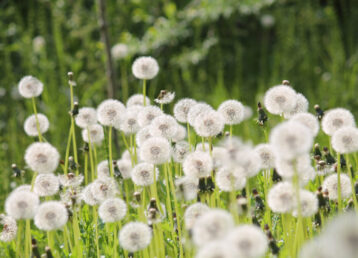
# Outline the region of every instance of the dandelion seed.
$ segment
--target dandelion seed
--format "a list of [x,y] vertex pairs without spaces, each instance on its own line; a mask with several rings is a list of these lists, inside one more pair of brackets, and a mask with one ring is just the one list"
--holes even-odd
[[238,124],[242,121],[244,120],[244,107],[241,102],[234,100],[229,100],[225,101],[219,106],[218,111],[224,118],[225,122],[225,124],[231,125]]
[[34,218],[34,222],[36,226],[37,227],[42,230],[48,231],[55,230],[61,228],[67,223],[68,217],[68,213],[66,207],[61,202],[57,201],[49,201],[41,204]]
[[246,183],[246,179],[244,171],[241,167],[237,167],[233,169],[228,169],[230,168],[223,167],[217,172],[216,177],[216,183],[220,190],[228,192],[236,190],[240,190],[244,187]]
[[150,227],[145,224],[141,222],[130,222],[123,226],[119,233],[119,242],[123,249],[128,251],[131,252],[136,252],[145,248],[150,244],[152,237],[152,233]]
[[322,119],[322,130],[327,134],[331,136],[339,129],[345,127],[355,127],[355,120],[351,112],[343,108],[336,108],[330,110],[326,112]]
[[346,153],[350,153],[358,151],[358,129],[353,127],[345,127],[338,129],[333,135],[331,140],[333,149],[337,152],[344,154]]
[[[143,186],[147,186],[153,184],[154,180],[154,173],[153,175],[154,169],[154,165],[149,163],[139,163],[132,169],[131,176],[132,180],[136,185]],[[159,171],[156,167],[155,172],[156,170],[156,178],[158,178],[159,172]]]
[[174,109],[174,116],[178,122],[186,123],[188,120],[188,115],[189,111],[191,108],[192,107],[198,103],[194,100],[189,98],[185,98],[180,100],[175,104]]
[[[334,201],[338,200],[338,176],[337,174],[333,174],[327,177],[326,177],[324,181],[322,186],[324,191],[327,190],[329,195],[329,199]],[[340,175],[341,187],[341,195],[342,199],[345,199],[349,197],[352,193],[352,191],[350,179],[346,174],[342,174]]]
[[97,123],[97,112],[94,108],[88,107],[84,107],[79,109],[78,113],[75,118],[75,121],[77,125],[78,126],[84,129],[85,129],[88,127]]
[[[138,114],[138,122],[139,124],[142,128],[151,124],[151,123],[155,118],[159,116],[164,115],[163,111],[159,108],[155,106],[144,106]],[[148,100],[147,103],[149,103]]]
[[162,137],[152,137],[147,140],[141,145],[140,152],[140,156],[143,161],[153,164],[161,164],[166,162],[170,159],[171,155],[171,148],[169,144],[168,140]]
[[279,182],[271,188],[268,194],[268,204],[270,208],[273,212],[280,213],[287,213],[292,211],[295,207],[295,199],[294,190],[292,184],[288,182]]
[[111,53],[114,59],[117,60],[126,58],[129,54],[129,49],[127,45],[122,43],[117,43],[119,44],[115,44],[111,49]]
[[213,168],[213,162],[211,156],[207,153],[199,151],[195,151],[195,152],[188,154],[183,163],[183,171],[185,175],[194,177],[198,178],[209,177]]
[[[138,106],[144,106],[144,96],[141,94],[134,94],[128,99],[126,105],[127,107]],[[147,96],[146,99],[146,105],[150,105],[150,100]]]
[[175,96],[175,92],[169,92],[165,90],[161,90],[159,96],[154,101],[159,104],[168,104],[172,102],[174,100]]
[[305,126],[309,129],[313,136],[316,136],[318,133],[320,128],[318,119],[313,115],[309,113],[307,113],[301,112],[303,113],[299,113],[292,116],[290,120],[291,121],[300,123]]
[[274,167],[275,165],[275,155],[272,146],[269,144],[260,144],[256,146],[254,150],[258,155],[260,159],[261,167],[263,169],[269,169]]
[[194,126],[197,118],[201,115],[213,110],[213,108],[209,105],[205,103],[197,103],[190,108],[187,114],[187,122],[192,126]]
[[47,132],[49,128],[49,122],[46,116],[40,113],[37,114],[37,115],[37,119],[36,121],[36,116],[34,115],[29,116],[25,121],[24,125],[24,129],[26,134],[33,137],[38,136],[37,120],[40,133],[43,134]]
[[98,106],[97,111],[97,118],[100,123],[105,126],[114,126],[119,123],[122,117],[125,112],[125,107],[120,101],[112,99],[109,99],[105,100]]
[[127,208],[126,204],[122,199],[118,198],[112,198],[105,200],[99,207],[99,215],[103,222],[107,223],[110,222],[114,222],[122,220],[125,216],[127,212]]
[[[318,209],[318,200],[316,194],[313,193],[307,190],[300,190],[300,193],[299,193],[301,205],[300,204],[301,210],[301,216],[304,217],[310,217],[317,213]],[[298,206],[296,203],[296,209],[295,207],[292,213],[293,216],[298,217],[298,212],[297,208]]]
[[202,137],[212,137],[217,135],[223,131],[224,127],[224,118],[221,113],[211,110],[204,113],[197,117],[194,124],[194,128],[197,134]]
[[169,139],[170,139],[175,136],[178,126],[176,121],[172,116],[168,115],[162,115],[153,119],[153,120],[150,126],[150,130],[152,135],[156,137],[163,137]]
[[31,98],[39,96],[42,93],[43,89],[43,83],[36,78],[32,76],[26,76],[22,78],[19,83],[18,88],[20,95],[25,98]]
[[270,113],[279,115],[285,113],[291,112],[296,107],[297,101],[297,94],[291,87],[284,85],[279,85],[271,88],[265,93],[264,100],[264,104],[266,108]]
[[86,142],[88,143],[91,142],[91,144],[100,144],[104,139],[104,133],[103,128],[101,125],[97,124],[94,124],[87,127],[87,128],[82,130],[82,139]]
[[198,258],[235,258],[239,257],[237,251],[234,246],[222,240],[218,240],[220,241],[212,241],[209,245],[205,245],[201,248],[199,250],[195,257]]
[[39,174],[36,178],[34,184],[34,192],[39,196],[51,196],[56,194],[59,190],[59,182],[58,177],[53,174]]
[[132,72],[135,77],[139,79],[146,80],[150,80],[152,79],[158,74],[159,70],[159,66],[156,60],[152,57],[148,56],[143,56],[145,57],[140,57],[135,60],[132,66]]
[[206,204],[198,202],[191,205],[185,210],[184,216],[185,226],[187,230],[189,230],[193,228],[193,227],[202,215],[205,214],[210,211],[210,209]]
[[15,191],[8,196],[5,203],[5,210],[8,215],[17,220],[20,219],[29,219],[33,218],[38,208],[39,204],[39,198],[35,193],[28,191]]
[[284,115],[285,118],[288,119],[295,115],[300,113],[307,112],[308,110],[309,103],[308,101],[303,94],[299,93],[297,93],[296,98],[296,104],[294,108],[289,112],[285,112]]
[[51,173],[55,171],[58,165],[60,156],[57,150],[53,146],[48,143],[41,143],[37,142],[30,145],[26,150],[25,157],[25,161],[28,166],[34,171],[40,173]]
[[2,225],[2,231],[0,234],[0,241],[5,242],[9,242],[15,239],[17,232],[17,227],[16,220],[9,216],[3,215],[5,214],[0,214],[0,225]]

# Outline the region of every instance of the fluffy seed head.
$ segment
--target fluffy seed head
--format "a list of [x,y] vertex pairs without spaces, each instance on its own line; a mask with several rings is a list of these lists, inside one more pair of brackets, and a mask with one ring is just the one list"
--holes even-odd
[[339,129],[333,134],[332,139],[332,146],[335,151],[343,154],[348,153],[356,152],[358,149],[358,129],[354,127],[344,127]]
[[150,125],[153,120],[153,119],[164,114],[162,110],[156,106],[144,106],[138,114],[138,122],[141,127],[144,127]]
[[116,125],[116,129],[120,129],[122,131],[127,135],[132,134],[134,134],[138,132],[140,128],[138,121],[138,115],[137,110],[136,110],[132,108],[127,108],[127,109],[121,120],[119,124]]
[[73,173],[69,173],[66,175],[59,175],[58,178],[61,185],[67,187],[77,187],[83,182],[84,176],[81,174],[80,174],[77,176],[76,177]]
[[161,115],[153,119],[152,123],[150,125],[150,130],[152,135],[156,137],[163,137],[168,139],[172,138],[176,134],[178,126],[176,121],[172,116],[168,115]]
[[40,173],[51,173],[55,171],[58,165],[60,157],[58,151],[52,145],[48,143],[43,143],[37,142],[31,144],[26,150],[25,157],[25,161],[28,166],[34,171]]
[[155,99],[154,101],[159,104],[168,104],[172,102],[174,100],[175,96],[175,92],[161,91],[161,96]]
[[140,57],[135,60],[132,66],[132,72],[135,77],[139,79],[145,80],[149,80],[152,79],[158,74],[159,70],[159,66],[156,60],[152,57],[148,56],[143,56],[145,57]]
[[36,78],[32,76],[26,76],[22,78],[19,83],[18,88],[20,95],[25,98],[30,98],[39,96],[42,93],[43,89],[43,83]]
[[190,147],[188,142],[184,141],[180,141],[175,144],[173,149],[172,156],[175,162],[182,163],[187,155],[188,155],[190,151]]
[[343,108],[337,108],[327,111],[323,117],[322,122],[322,130],[327,134],[331,136],[339,129],[343,127],[355,127],[355,121],[354,117],[350,111]]
[[[146,186],[151,185],[154,181],[154,165],[149,163],[139,163],[132,169],[131,176],[133,182],[137,185],[142,186]],[[155,169],[156,173],[156,178],[158,178],[158,174],[159,172],[157,168]]]
[[2,231],[0,234],[0,241],[5,242],[9,242],[16,238],[17,230],[17,226],[16,222],[13,218],[9,216],[4,216],[6,215],[2,214],[0,216],[0,225],[2,225]]
[[233,245],[221,240],[217,241],[213,241],[209,244],[202,247],[198,250],[198,252],[195,257],[198,258],[235,258],[239,257],[236,249]]
[[308,101],[303,94],[299,93],[297,93],[296,98],[296,104],[294,108],[290,112],[286,112],[285,111],[284,116],[286,119],[290,118],[296,114],[309,111],[308,110],[309,103]]
[[196,223],[201,215],[205,214],[210,211],[210,209],[206,204],[198,202],[198,203],[191,204],[185,211],[184,216],[185,226],[187,230],[192,229],[193,227]]
[[176,190],[177,190],[176,193],[178,197],[178,198],[183,199],[187,201],[193,200],[197,198],[198,190],[198,186],[199,180],[196,178],[185,176],[175,180]]
[[187,114],[187,122],[192,126],[194,126],[197,118],[201,115],[204,114],[209,111],[213,110],[213,108],[209,105],[205,103],[197,103],[190,108]]
[[141,250],[145,248],[150,244],[152,236],[152,234],[151,230],[149,226],[141,222],[130,222],[123,226],[124,227],[120,230],[119,237],[119,242],[122,248],[130,252],[135,252]]
[[229,100],[225,101],[219,106],[218,111],[224,118],[225,124],[233,125],[235,124],[239,124],[244,118],[244,107],[241,102],[240,102],[236,100]]
[[265,93],[264,100],[264,104],[266,108],[270,113],[275,114],[282,114],[286,112],[290,112],[295,108],[297,101],[297,95],[295,91],[290,87],[285,85],[279,85],[271,88]]
[[[333,174],[327,177],[326,177],[324,181],[322,186],[324,191],[327,190],[329,195],[329,199],[332,200],[338,200],[338,176],[337,174]],[[352,193],[350,178],[345,174],[340,174],[341,188],[341,195],[342,199],[345,199],[349,197]]]
[[97,177],[99,178],[108,177],[110,176],[110,172],[109,167],[108,160],[104,160],[100,162],[97,166]]
[[128,46],[127,45],[122,43],[117,43],[119,44],[115,44],[111,49],[111,53],[114,59],[117,60],[122,59],[128,56],[129,52]]
[[127,211],[127,207],[125,202],[122,199],[118,198],[110,198],[106,200],[99,206],[99,215],[103,222],[107,223],[108,222],[114,222],[122,220],[125,216]]
[[[36,117],[35,115],[31,115],[25,120],[24,127],[25,133],[30,136],[34,136],[32,137],[38,136],[37,122]],[[49,129],[49,122],[46,116],[42,114],[38,113],[37,116],[39,127],[40,133],[43,134]]]
[[185,139],[186,135],[186,127],[185,127],[181,125],[177,124],[177,128],[176,133],[172,138],[171,140],[175,143],[176,142],[183,141]]
[[175,104],[174,109],[174,116],[179,122],[186,123],[188,120],[188,114],[190,109],[197,103],[195,100],[189,98],[185,98],[180,100]]
[[269,144],[260,144],[256,146],[254,150],[258,155],[261,161],[261,168],[264,169],[269,169],[274,167],[275,165],[275,155],[272,146]]
[[225,123],[224,122],[224,118],[222,114],[216,111],[212,110],[209,111],[204,113],[203,113],[195,119],[194,128],[197,134],[202,137],[210,137],[215,136],[222,132],[224,128]]
[[130,160],[125,159],[121,159],[117,161],[117,167],[120,172],[120,173],[124,180],[125,179],[131,178],[132,164]]
[[153,164],[161,164],[166,162],[170,159],[171,153],[171,148],[169,143],[168,140],[162,137],[152,137],[145,141],[142,145],[140,149],[140,158],[144,161]]
[[252,108],[248,106],[244,106],[244,120],[246,120],[252,117],[253,113],[253,112]]
[[[317,213],[318,209],[318,201],[317,196],[313,193],[307,190],[300,190],[299,197],[300,197],[301,207],[301,213],[302,217],[310,217]],[[298,207],[296,204],[296,208],[294,208],[292,215],[296,217],[298,216],[298,212],[297,207]]]
[[150,126],[146,126],[141,129],[140,129],[136,135],[136,143],[139,147],[148,139],[152,137],[151,132],[151,128]]
[[42,230],[48,231],[55,230],[61,228],[67,223],[68,217],[68,213],[66,207],[61,202],[57,201],[49,201],[41,204],[34,218],[34,222],[37,227]]
[[185,175],[194,177],[198,178],[209,177],[213,168],[213,162],[211,157],[209,153],[199,151],[195,151],[195,152],[188,154],[183,163],[183,170]]
[[[126,105],[127,107],[138,106],[144,106],[144,98],[142,94],[134,94],[127,100]],[[150,105],[150,100],[147,96],[146,99],[146,105]]]
[[118,192],[117,182],[112,178],[108,177],[102,177],[104,178],[99,178],[92,182],[91,185],[91,190],[94,197],[101,202],[105,201],[106,199],[114,197]]
[[246,179],[245,174],[242,168],[238,167],[230,169],[225,167],[223,167],[217,172],[216,177],[216,182],[220,190],[228,192],[236,190],[240,190],[244,187],[246,183]]
[[105,126],[114,126],[119,123],[125,111],[125,107],[124,106],[120,101],[112,99],[108,99],[101,102],[101,103],[97,108],[97,118],[100,123]]
[[104,137],[104,133],[103,128],[101,125],[97,124],[94,124],[87,127],[87,128],[82,130],[82,139],[86,142],[88,143],[91,142],[91,144],[99,144],[103,141]]
[[246,177],[252,177],[256,175],[260,171],[261,165],[260,160],[261,162],[261,160],[257,152],[250,148],[248,148],[244,151],[242,151],[238,153],[236,153],[235,162],[238,165],[243,168],[243,171]]
[[270,190],[268,196],[268,204],[272,211],[278,213],[287,213],[292,211],[295,207],[295,199],[294,190],[292,184],[288,182],[280,182],[273,186]]
[[97,123],[97,112],[94,108],[88,107],[84,107],[79,109],[78,113],[75,118],[76,125],[84,129],[87,128],[87,127]]
[[290,120],[291,121],[300,123],[305,126],[309,129],[313,136],[315,136],[318,134],[319,130],[319,123],[317,118],[313,115],[309,113],[301,112],[303,113],[299,113],[292,116]]
[[97,205],[101,202],[95,197],[96,196],[92,193],[92,189],[93,184],[89,184],[82,190],[81,195],[81,199],[87,204],[92,206]]
[[17,191],[12,193],[11,193],[6,200],[5,205],[5,210],[8,215],[17,220],[18,219],[30,219],[34,216],[39,204],[39,200],[38,196],[34,193],[29,191]]
[[59,189],[59,182],[58,177],[53,174],[40,174],[36,177],[34,185],[34,192],[39,196],[51,196],[57,193]]
[[226,148],[222,147],[213,147],[212,151],[212,155],[213,163],[214,168],[220,168],[229,163],[229,157],[228,159],[229,154],[228,150]]

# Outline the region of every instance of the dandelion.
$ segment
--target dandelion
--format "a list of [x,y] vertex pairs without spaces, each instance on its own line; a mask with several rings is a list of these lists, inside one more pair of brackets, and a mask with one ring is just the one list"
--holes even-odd
[[173,149],[172,156],[175,162],[180,163],[182,163],[186,157],[189,153],[190,151],[190,147],[188,142],[184,141],[179,141],[177,142],[176,142]]
[[29,219],[33,218],[38,208],[39,204],[39,198],[35,193],[28,191],[15,191],[8,196],[5,203],[5,210],[8,215],[17,220],[20,219]]
[[84,129],[88,127],[97,123],[97,112],[94,108],[88,107],[84,107],[79,109],[78,113],[75,118],[76,125]]
[[307,113],[301,112],[303,113],[299,113],[292,116],[290,120],[291,121],[300,123],[305,126],[309,129],[313,136],[316,136],[318,133],[320,128],[319,126],[319,122],[316,116],[313,115],[309,113]]
[[162,115],[153,119],[153,120],[150,126],[150,130],[152,135],[158,137],[163,137],[168,139],[172,138],[176,134],[178,126],[176,121],[172,116],[168,115]]
[[197,118],[201,115],[204,114],[209,111],[212,111],[213,109],[211,106],[205,103],[197,103],[190,108],[187,114],[187,122],[192,126],[194,126]]
[[[307,190],[300,190],[299,194],[300,200],[301,206],[300,204],[301,210],[301,216],[304,217],[310,217],[317,213],[318,209],[318,200],[317,195]],[[293,216],[298,217],[298,212],[297,208],[298,206],[296,203],[296,206],[293,211],[292,214]]]
[[16,220],[9,216],[3,215],[5,214],[0,214],[0,225],[2,225],[2,231],[0,234],[0,241],[5,242],[9,242],[15,239],[17,232],[17,227]]
[[185,226],[187,230],[189,230],[193,228],[193,227],[202,215],[207,213],[211,210],[210,209],[206,204],[198,202],[198,203],[191,204],[185,211],[184,216]]
[[172,102],[174,100],[175,96],[175,92],[169,92],[165,90],[161,90],[159,95],[154,101],[157,103],[162,105],[163,104],[168,104]]
[[107,177],[103,177],[105,178],[99,178],[95,180],[95,181],[91,183],[91,188],[90,188],[93,195],[98,201],[102,202],[107,199],[110,198],[114,197],[118,192],[117,183],[113,178]]
[[12,193],[14,192],[27,191],[31,191],[31,187],[32,189],[31,185],[27,184],[22,184],[24,185],[21,185],[16,188],[12,191]]
[[131,160],[131,156],[129,151],[127,150],[125,150],[122,154],[121,159]]
[[34,218],[34,222],[36,226],[37,227],[42,230],[48,231],[55,230],[61,228],[66,224],[68,219],[68,215],[66,207],[61,202],[57,201],[49,201],[41,204]]
[[150,125],[153,120],[154,119],[159,116],[164,115],[163,111],[159,108],[155,106],[144,106],[138,114],[138,123],[142,128],[146,126]]
[[177,127],[176,134],[171,138],[172,142],[176,142],[183,141],[185,139],[186,135],[186,128],[184,126],[177,124]]
[[[36,120],[36,115],[32,115],[28,117],[25,121],[24,126],[25,133],[30,136],[34,136],[32,137],[38,136],[38,131],[40,131],[41,134],[43,134],[47,132],[49,128],[49,122],[46,116],[40,113],[37,114],[37,118]],[[38,121],[38,125],[37,123]]]
[[240,225],[231,231],[227,237],[227,241],[235,247],[238,253],[238,257],[245,257],[249,258],[262,257],[264,256],[268,248],[268,240],[265,234],[259,227],[252,225]]
[[144,105],[144,96],[141,94],[134,94],[127,100],[126,105],[127,107],[138,106],[145,106],[150,104],[150,99],[147,97],[145,97],[146,103],[146,105]]
[[105,126],[114,126],[119,123],[125,111],[125,107],[120,101],[112,99],[108,99],[106,100],[105,100],[98,106],[97,111],[97,118],[100,123]]
[[275,165],[275,155],[272,146],[269,144],[260,144],[256,146],[254,150],[258,155],[260,159],[261,168],[264,169],[269,169],[274,167]]
[[139,79],[146,80],[150,80],[152,79],[158,74],[159,70],[159,66],[156,60],[152,57],[148,56],[147,57],[143,56],[145,57],[140,57],[135,60],[132,66],[132,72],[135,77]]
[[122,199],[118,198],[112,198],[105,200],[99,207],[99,215],[103,222],[107,223],[110,222],[114,222],[122,220],[125,216],[127,212],[127,208],[126,204]]
[[245,186],[246,182],[246,179],[244,171],[241,167],[237,167],[233,169],[228,169],[230,168],[223,167],[217,172],[216,177],[216,183],[220,190],[228,192],[237,190],[241,190]]
[[142,128],[141,128],[138,132],[135,137],[136,137],[136,143],[139,147],[148,139],[152,137],[151,131],[151,127],[150,126],[146,126]]
[[20,95],[25,98],[31,98],[39,96],[42,93],[43,89],[43,83],[36,78],[32,76],[26,76],[22,78],[19,83],[18,88]]
[[85,142],[93,144],[100,144],[104,139],[104,133],[103,128],[101,125],[97,124],[94,124],[87,127],[87,128],[82,130],[82,137]]
[[51,173],[55,171],[58,165],[60,156],[57,150],[52,145],[48,143],[43,143],[37,142],[30,145],[26,150],[25,157],[25,161],[28,166],[34,171],[40,173]]
[[256,175],[260,171],[261,165],[260,161],[261,161],[260,157],[259,156],[255,151],[250,148],[249,148],[244,151],[239,152],[235,158],[235,163],[243,168],[244,174],[248,177],[252,177]]
[[125,179],[131,178],[132,164],[130,160],[124,159],[120,159],[122,160],[118,160],[116,165],[117,165],[118,170],[120,171],[120,174],[124,180]]
[[150,244],[152,237],[152,233],[150,227],[145,224],[141,222],[130,222],[123,226],[124,227],[120,230],[119,237],[119,242],[123,249],[128,251],[131,252],[135,252],[141,250],[145,248]]
[[296,122],[292,122],[288,121],[280,124],[273,129],[270,135],[270,143],[273,147],[276,154],[280,157],[284,159],[292,159],[302,154],[307,153],[310,149],[313,143],[313,138],[311,133],[309,129],[305,126],[300,123]]
[[117,130],[118,128],[126,134],[134,134],[138,132],[140,128],[138,121],[138,114],[137,110],[133,109],[133,107],[131,108],[127,108],[127,109],[120,122],[120,123],[115,126]]
[[91,187],[92,189],[93,184],[88,184],[82,191],[80,195],[81,200],[82,200],[87,204],[92,206],[97,205],[101,202],[95,197],[95,195],[93,193]]
[[292,111],[286,112],[285,111],[284,116],[287,120],[288,119],[295,115],[300,113],[307,112],[308,110],[309,103],[308,101],[303,94],[299,93],[297,93],[296,98],[296,104]]
[[222,132],[224,128],[224,118],[222,114],[216,111],[211,110],[204,113],[197,117],[194,124],[194,128],[197,134],[202,137],[210,137],[215,136]]
[[333,134],[331,142],[332,142],[332,146],[335,151],[343,154],[348,153],[350,153],[358,151],[358,129],[354,127],[344,127],[339,129]]
[[234,100],[228,100],[226,101],[225,101],[219,106],[218,111],[224,118],[225,122],[225,124],[231,125],[238,124],[244,119],[244,107],[241,102]]
[[193,200],[197,198],[199,180],[196,178],[185,176],[175,180],[176,189],[177,189],[176,193],[179,198],[188,201]]
[[203,142],[205,143],[198,143],[196,146],[195,151],[208,152],[209,154],[209,150],[210,146],[208,142]]
[[39,196],[51,196],[56,194],[59,190],[59,182],[58,177],[53,174],[39,174],[36,178],[34,184],[34,192]]
[[212,241],[210,244],[202,246],[199,250],[195,257],[198,258],[235,258],[239,257],[236,248],[232,245],[222,240],[218,240],[220,241]]
[[100,162],[97,166],[97,176],[98,178],[109,177],[110,175],[108,160],[104,160]]
[[252,117],[253,113],[253,112],[252,108],[248,106],[244,106],[244,116],[243,120],[246,120]]
[[189,98],[185,98],[180,100],[175,104],[173,112],[174,112],[174,116],[178,122],[187,123],[188,121],[188,115],[190,108],[197,104],[198,103],[194,100]]
[[326,112],[322,119],[322,129],[326,134],[331,136],[339,129],[343,127],[355,127],[355,120],[351,112],[343,108],[336,108],[330,110]]
[[268,194],[268,204],[270,208],[273,212],[280,213],[287,213],[292,211],[295,207],[295,201],[296,199],[294,193],[294,189],[291,183],[287,182],[279,182],[271,188]]
[[[327,177],[326,177],[324,181],[322,186],[324,191],[327,190],[329,195],[329,199],[334,201],[338,200],[338,176],[337,174],[333,174]],[[351,182],[349,177],[345,174],[340,174],[341,195],[342,199],[345,199],[349,197],[352,193]]]
[[80,174],[78,176],[74,176],[76,175],[72,173],[68,173],[67,175],[60,175],[58,176],[60,184],[65,187],[78,187],[83,182],[84,176]]
[[[149,163],[139,163],[132,169],[131,176],[132,180],[136,185],[143,186],[147,186],[153,184],[154,180],[154,173],[153,175],[154,169],[154,165]],[[158,174],[159,172],[157,168],[155,170],[157,178],[158,178]]]
[[111,53],[114,59],[117,60],[126,58],[129,54],[129,50],[127,45],[122,43],[117,43],[119,44],[115,44],[111,49]]
[[300,251],[299,256],[299,258],[335,258],[337,257],[337,253],[334,249],[335,243],[333,246],[329,244],[327,240],[321,237],[317,238],[315,238],[310,241],[306,242]]
[[229,163],[229,157],[228,159],[229,154],[227,149],[223,147],[213,147],[212,151],[212,155],[213,163],[214,168],[219,168]]
[[264,104],[266,108],[270,113],[275,114],[282,115],[280,114],[291,112],[296,107],[297,101],[297,94],[291,87],[284,85],[279,85],[271,88],[265,93],[264,100]]
[[224,210],[218,209],[213,209],[200,216],[200,219],[195,222],[193,229],[193,240],[196,245],[200,247],[205,245],[212,241],[221,239],[226,236],[229,231],[231,230],[234,225],[233,219],[230,213]]
[[188,154],[183,163],[183,171],[185,175],[194,177],[198,178],[209,177],[213,168],[213,162],[211,157],[209,153],[207,153],[199,151],[195,151],[195,152]]
[[140,158],[144,161],[153,164],[161,164],[166,162],[170,159],[171,153],[171,148],[169,144],[168,140],[162,137],[152,137],[147,140],[141,145],[140,152]]

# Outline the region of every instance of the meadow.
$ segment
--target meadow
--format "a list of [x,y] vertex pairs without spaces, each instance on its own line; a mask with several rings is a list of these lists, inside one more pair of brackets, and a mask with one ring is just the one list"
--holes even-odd
[[358,234],[356,170],[358,163],[358,131],[355,125],[357,77],[357,29],[358,5],[351,1],[246,0],[242,1],[84,1],[4,1],[0,3],[0,54],[2,62],[0,72],[0,165],[2,169],[0,191],[1,216],[0,253],[2,257],[188,257],[336,257],[356,257]]

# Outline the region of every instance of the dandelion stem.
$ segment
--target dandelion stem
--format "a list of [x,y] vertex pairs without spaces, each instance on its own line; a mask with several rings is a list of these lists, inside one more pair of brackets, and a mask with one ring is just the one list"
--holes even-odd
[[37,130],[39,139],[39,140],[41,143],[43,139],[42,138],[41,130],[40,129],[40,125],[39,123],[37,110],[36,105],[35,97],[32,97],[32,105],[35,117]]
[[110,175],[113,179],[114,175],[113,170],[112,151],[112,126],[109,126],[108,133],[108,147],[109,155],[109,159],[108,163],[109,162]]
[[340,153],[337,153],[337,187],[338,195],[338,210],[341,211],[342,211],[342,205],[341,188],[341,160]]
[[146,80],[143,80],[143,105],[146,106]]

